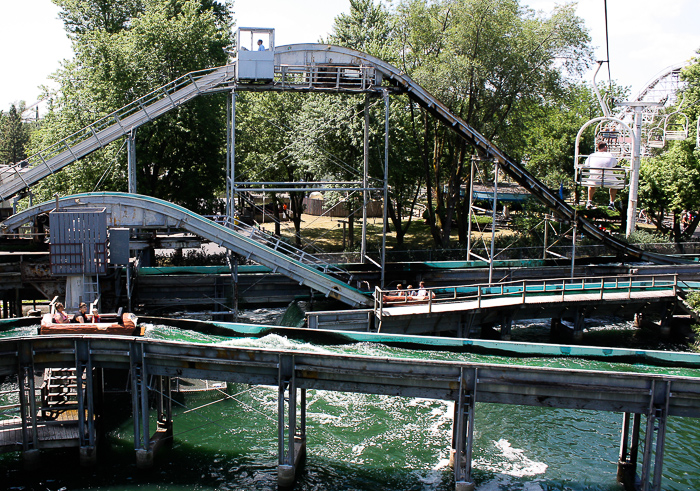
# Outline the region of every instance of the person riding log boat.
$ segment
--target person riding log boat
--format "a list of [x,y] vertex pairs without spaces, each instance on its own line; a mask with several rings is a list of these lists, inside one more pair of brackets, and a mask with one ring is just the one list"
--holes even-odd
[[[97,317],[101,322],[60,322],[63,318],[57,319],[56,314],[45,314],[42,318],[39,330],[39,335],[48,334],[110,334],[117,335],[138,336],[143,335],[143,328],[137,325],[138,318],[133,313],[124,313],[122,314],[103,314]],[[94,320],[95,310],[92,316],[89,316],[89,320]]]

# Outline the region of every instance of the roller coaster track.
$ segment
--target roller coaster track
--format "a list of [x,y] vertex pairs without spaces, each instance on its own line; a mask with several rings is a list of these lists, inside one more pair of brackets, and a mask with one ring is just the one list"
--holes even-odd
[[[577,224],[579,230],[613,250],[637,260],[663,264],[674,264],[688,262],[678,258],[643,251],[612,236],[588,221],[547,187],[460,118],[408,76],[395,67],[377,58],[351,49],[334,46],[313,44],[301,44],[277,47],[275,54],[276,79],[268,84],[245,84],[234,81],[234,64],[199,72],[188,74],[117,111],[26,160],[0,172],[0,199],[5,200],[21,192],[30,186],[81,157],[127,134],[131,129],[148,122],[201,94],[227,90],[279,90],[365,92],[378,92],[385,90],[405,93],[482,153],[495,160],[506,173],[564,220]],[[338,73],[335,85],[329,83],[327,78],[317,85],[309,74],[317,73],[320,66]],[[342,83],[341,70],[358,70],[362,84]],[[287,73],[293,74],[293,78],[285,79]]]

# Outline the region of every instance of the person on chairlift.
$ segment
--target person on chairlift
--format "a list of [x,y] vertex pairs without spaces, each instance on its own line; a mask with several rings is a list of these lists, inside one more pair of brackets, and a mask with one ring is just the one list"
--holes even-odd
[[[608,147],[606,142],[602,141],[597,144],[597,151],[590,155],[585,162],[584,167],[595,169],[604,169],[617,167],[618,160],[608,151]],[[615,179],[615,177],[610,177],[602,171],[591,171],[591,177],[598,176],[600,180],[596,182],[600,186]],[[597,186],[588,186],[586,209],[591,210],[593,206],[592,202]],[[614,211],[614,201],[618,190],[610,186],[609,191],[610,202],[608,208]]]

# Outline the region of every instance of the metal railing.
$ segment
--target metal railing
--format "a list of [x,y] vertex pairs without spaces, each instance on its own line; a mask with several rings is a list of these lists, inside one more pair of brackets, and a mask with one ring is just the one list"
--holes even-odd
[[[0,185],[20,178],[28,188],[31,183],[24,180],[24,175],[29,171],[39,166],[45,166],[49,174],[56,170],[52,164],[52,160],[66,154],[70,161],[74,161],[86,154],[80,146],[91,139],[98,148],[104,147],[116,139],[114,135],[99,135],[110,128],[115,129],[117,137],[125,135],[138,125],[132,119],[139,123],[143,123],[161,115],[163,111],[160,109],[157,114],[149,109],[158,102],[166,101],[165,107],[169,110],[176,107],[202,92],[230,78],[232,70],[221,69],[226,67],[217,67],[199,71],[191,72],[150,92],[136,100],[88,125],[35,154],[13,165],[0,168]],[[192,93],[176,95],[175,93],[188,86],[194,86]],[[217,70],[221,72],[219,77],[210,78]],[[4,200],[10,196],[0,196]],[[208,77],[207,81],[202,79]]]
[[656,291],[671,291],[676,296],[680,288],[677,274],[662,274],[660,275],[640,275],[570,278],[539,279],[514,281],[492,284],[482,284],[425,288],[427,295],[412,295],[418,290],[383,290],[376,286],[374,294],[374,310],[381,316],[385,307],[420,305],[427,305],[429,314],[435,304],[460,303],[472,303],[467,310],[488,307],[484,302],[493,299],[516,299],[516,304],[528,304],[528,298],[547,296],[552,301],[566,301],[567,296],[584,295],[605,301],[607,295],[625,293],[627,298],[633,298],[635,292]]
[[343,278],[347,281],[352,281],[353,277],[348,271],[335,265],[327,263],[313,254],[301,250],[286,242],[279,237],[268,233],[254,226],[249,225],[227,216],[216,216],[215,222],[232,229],[236,232],[261,244],[275,251],[281,252],[290,258],[299,262],[313,267],[325,274],[331,274]]
[[375,66],[330,65],[311,65],[275,65],[275,83],[282,86],[299,87],[304,87],[316,89],[352,90],[361,91],[371,89],[375,84]]

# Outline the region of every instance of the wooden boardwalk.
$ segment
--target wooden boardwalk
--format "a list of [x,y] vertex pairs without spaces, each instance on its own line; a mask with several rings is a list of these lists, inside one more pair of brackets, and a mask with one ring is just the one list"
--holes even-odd
[[510,295],[459,301],[438,301],[418,303],[393,304],[385,305],[382,309],[382,316],[422,315],[455,312],[470,312],[526,305],[530,306],[535,305],[543,306],[557,304],[567,304],[571,305],[602,301],[618,303],[622,303],[647,299],[657,301],[663,299],[675,300],[677,293],[672,289],[656,289],[643,291],[609,291],[603,290],[591,293],[565,293],[527,294],[515,293]]
[[[79,441],[78,422],[74,419],[59,419],[57,420],[39,420],[36,425],[37,435],[37,448],[79,447]],[[10,452],[23,450],[22,423],[21,418],[14,418],[12,419],[0,421],[0,452]],[[32,426],[28,425],[27,430],[31,440],[32,430]]]

